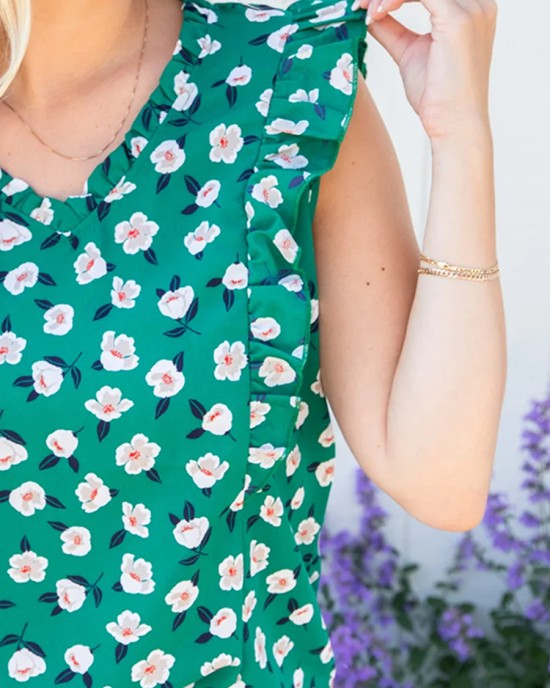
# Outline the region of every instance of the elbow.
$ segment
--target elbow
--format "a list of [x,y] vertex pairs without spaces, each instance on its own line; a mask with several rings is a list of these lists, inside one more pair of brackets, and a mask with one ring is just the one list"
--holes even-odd
[[472,500],[463,500],[460,504],[453,505],[451,500],[445,500],[441,503],[435,505],[432,500],[427,504],[401,504],[407,513],[418,521],[439,530],[446,530],[452,532],[464,532],[475,529],[483,520],[487,501]]

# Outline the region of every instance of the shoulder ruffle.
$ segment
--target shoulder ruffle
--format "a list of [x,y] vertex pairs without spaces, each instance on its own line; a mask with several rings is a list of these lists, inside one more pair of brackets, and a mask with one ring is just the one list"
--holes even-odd
[[308,276],[301,263],[303,248],[298,242],[297,221],[306,190],[311,198],[314,182],[334,165],[350,119],[360,74],[366,78],[367,70],[364,60],[367,47],[365,9],[351,10],[352,0],[309,2],[298,0],[286,8],[290,21],[280,29],[274,41],[280,40],[281,59],[269,95],[265,125],[253,174],[249,177],[246,196],[249,285],[249,349],[251,384],[251,415],[248,492],[260,492],[277,465],[288,455],[300,407],[300,391],[310,342],[313,313]]

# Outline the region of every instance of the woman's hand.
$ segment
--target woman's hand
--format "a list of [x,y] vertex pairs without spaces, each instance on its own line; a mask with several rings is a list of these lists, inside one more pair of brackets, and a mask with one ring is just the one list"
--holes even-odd
[[496,24],[497,8],[496,0],[419,0],[431,14],[432,34],[419,34],[407,28],[388,13],[399,8],[405,2],[416,0],[357,0],[353,8],[368,8],[367,19],[369,32],[388,52],[399,67],[408,100],[418,115],[430,139],[434,140],[449,136],[463,135],[469,131],[483,129],[489,131],[488,95],[490,65]]

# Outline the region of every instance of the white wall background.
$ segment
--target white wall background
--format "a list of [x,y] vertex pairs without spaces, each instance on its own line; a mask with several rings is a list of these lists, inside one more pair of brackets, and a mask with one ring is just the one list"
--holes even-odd
[[[508,329],[508,377],[493,478],[493,489],[508,491],[514,500],[519,500],[520,468],[523,456],[519,449],[522,417],[528,410],[530,400],[544,396],[550,372],[550,168],[550,91],[547,87],[550,69],[550,44],[547,39],[550,22],[550,4],[545,0],[533,0],[527,4],[500,0],[491,74],[491,118],[494,143],[498,239],[497,247]],[[368,84],[390,133],[400,161],[419,243],[421,247],[430,188],[430,157],[429,144],[417,116],[406,99],[398,69],[382,46],[370,35],[367,54]],[[408,560],[420,562],[422,568],[416,578],[420,592],[428,592],[436,579],[442,577],[459,534],[435,529],[416,521],[386,495],[380,492],[382,505],[389,511],[388,536]],[[327,514],[327,522],[333,530],[358,522],[353,492],[354,472],[357,465],[332,417],[337,434],[337,466]],[[483,607],[499,593],[498,580],[472,573],[465,594]],[[407,3],[392,15],[415,31],[429,31],[429,16],[420,2]],[[482,525],[474,531],[482,533]]]

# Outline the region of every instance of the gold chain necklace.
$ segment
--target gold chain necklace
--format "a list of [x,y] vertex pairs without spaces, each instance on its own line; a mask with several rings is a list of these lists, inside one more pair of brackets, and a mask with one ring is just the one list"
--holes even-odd
[[146,16],[143,42],[139,58],[138,67],[131,98],[121,123],[118,129],[113,136],[103,148],[98,153],[83,157],[79,157],[69,156],[61,152],[56,150],[47,143],[38,135],[15,109],[4,100],[1,101],[16,114],[30,132],[44,145],[52,152],[67,159],[77,161],[85,161],[100,156],[111,144],[116,138],[122,129],[129,115],[134,100],[141,71],[142,62],[147,42],[149,19],[149,1],[145,0],[146,12]]

